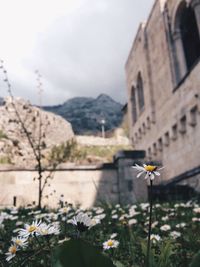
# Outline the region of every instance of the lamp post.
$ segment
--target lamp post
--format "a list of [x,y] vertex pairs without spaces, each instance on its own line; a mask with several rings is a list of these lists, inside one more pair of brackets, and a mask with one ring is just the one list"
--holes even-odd
[[102,119],[101,122],[102,136],[102,138],[105,138],[105,123],[106,123],[105,119]]

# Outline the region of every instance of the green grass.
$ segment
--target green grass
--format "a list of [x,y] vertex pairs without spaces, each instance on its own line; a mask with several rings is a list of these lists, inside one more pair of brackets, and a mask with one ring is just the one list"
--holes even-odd
[[97,157],[101,158],[105,161],[110,162],[112,162],[113,158],[114,155],[120,150],[129,150],[132,148],[129,146],[125,146],[119,145],[117,146],[79,146],[79,148],[78,148],[81,153],[82,154],[86,154],[84,155],[92,157]]
[[0,164],[11,164],[12,163],[10,157],[8,156],[2,156],[4,157],[0,157]]
[[6,138],[7,139],[8,138],[6,134],[1,130],[0,131],[0,139]]

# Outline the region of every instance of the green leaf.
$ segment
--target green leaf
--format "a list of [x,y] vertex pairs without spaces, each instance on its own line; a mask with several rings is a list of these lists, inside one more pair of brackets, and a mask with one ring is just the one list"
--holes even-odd
[[190,267],[199,267],[200,263],[200,252],[198,252],[193,258],[192,263],[191,261]]
[[53,254],[52,262],[52,266],[55,267],[109,267],[114,267],[114,266],[111,260],[100,252],[98,249],[85,242],[81,240],[70,240],[63,243],[63,244],[56,248]]

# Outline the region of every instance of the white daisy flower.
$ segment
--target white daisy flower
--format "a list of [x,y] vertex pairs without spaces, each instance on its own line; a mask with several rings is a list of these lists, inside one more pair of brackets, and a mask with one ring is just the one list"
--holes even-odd
[[19,232],[19,236],[24,238],[28,238],[29,236],[38,235],[39,235],[38,230],[41,223],[41,221],[38,222],[36,221],[34,222],[30,225],[29,224],[25,224],[25,229],[20,229]]
[[166,221],[170,219],[169,218],[168,216],[165,216],[161,218],[162,221]]
[[103,249],[106,250],[113,248],[117,248],[119,244],[119,242],[118,241],[113,239],[110,239],[106,241],[103,243]]
[[151,234],[150,239],[150,241],[151,239],[153,243],[159,242],[161,239],[161,237],[160,236],[155,234]]
[[176,231],[172,231],[170,234],[170,236],[174,239],[175,239],[181,236],[181,233]]
[[20,237],[13,237],[11,241],[14,242],[12,243],[18,247],[23,247],[27,246],[28,242],[27,243],[27,238],[25,238],[18,236]]
[[[149,165],[143,164],[143,167],[138,165],[139,164],[134,164],[136,165],[131,167],[133,168],[139,171],[139,172],[136,177],[139,178],[142,174],[146,174],[145,177],[145,179],[150,178],[150,180],[154,180],[155,176],[160,176],[160,173],[157,171],[158,167],[153,165]],[[161,167],[159,170],[162,169]]]
[[152,223],[152,228],[154,228],[158,225],[158,221],[156,221]]
[[135,219],[133,218],[128,221],[128,225],[138,224],[136,223],[139,222]]
[[110,217],[113,219],[118,219],[118,215],[116,214],[115,214]]
[[160,227],[161,232],[162,231],[167,231],[171,230],[171,226],[166,224]]
[[38,228],[37,232],[41,235],[45,236],[46,235],[53,235],[51,234],[58,235],[60,232],[60,228],[58,224],[52,224],[48,225],[45,223],[41,223],[39,227]]
[[94,222],[86,213],[80,212],[77,216],[73,217],[73,219],[68,221],[77,227],[78,231],[83,232],[91,228],[94,224]]
[[192,210],[196,213],[200,213],[200,208],[195,208]]
[[9,261],[16,256],[16,252],[19,250],[17,246],[13,244],[13,245],[10,246],[7,253],[5,253],[6,257],[6,261]]
[[182,228],[186,227],[186,223],[180,223],[176,225],[176,228]]
[[71,209],[71,207],[67,206],[62,208],[61,208],[58,210],[59,214],[67,214]]
[[194,217],[192,218],[192,222],[200,222],[200,218]]

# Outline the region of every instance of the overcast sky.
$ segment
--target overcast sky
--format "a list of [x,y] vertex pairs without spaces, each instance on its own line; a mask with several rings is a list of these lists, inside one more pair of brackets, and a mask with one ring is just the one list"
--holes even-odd
[[[12,86],[13,94],[31,100],[33,104],[38,104],[38,93],[36,87],[36,81],[35,70],[38,69],[42,75],[43,79],[43,104],[50,105],[62,103],[71,97],[82,96],[96,97],[101,93],[105,93],[122,103],[126,103],[126,90],[124,66],[130,50],[132,43],[140,22],[146,21],[154,0],[0,0],[0,32],[1,36],[0,49],[0,58],[4,60]],[[7,96],[5,85],[0,80],[0,96]],[[2,73],[0,77],[2,81]]]

